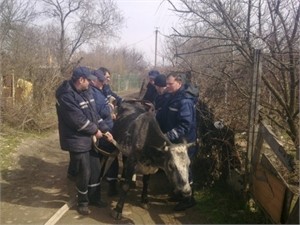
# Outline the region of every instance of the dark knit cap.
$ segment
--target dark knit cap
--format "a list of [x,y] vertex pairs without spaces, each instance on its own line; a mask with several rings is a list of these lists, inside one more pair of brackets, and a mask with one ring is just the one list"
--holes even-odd
[[157,75],[154,81],[154,84],[157,86],[162,87],[166,87],[166,76],[164,74],[160,74],[158,75]]

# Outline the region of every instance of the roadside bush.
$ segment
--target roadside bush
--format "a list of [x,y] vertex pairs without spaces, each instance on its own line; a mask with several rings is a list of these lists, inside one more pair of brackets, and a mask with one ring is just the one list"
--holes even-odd
[[14,98],[8,99],[6,100],[5,104],[3,104],[1,109],[2,113],[2,120],[6,122],[10,126],[17,129],[32,131],[37,131],[39,132],[53,128],[57,127],[57,121],[55,109],[55,93],[56,88],[62,80],[60,76],[58,71],[52,68],[38,68],[40,69],[32,70],[28,76],[27,74],[26,80],[29,80],[32,84],[32,89],[30,95],[25,97],[22,96],[22,92]]

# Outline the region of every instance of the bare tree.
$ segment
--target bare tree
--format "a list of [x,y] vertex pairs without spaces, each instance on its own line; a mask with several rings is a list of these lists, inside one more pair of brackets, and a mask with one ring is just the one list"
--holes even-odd
[[[35,18],[36,14],[34,9],[35,1],[26,2],[15,0],[1,0],[0,3],[0,100],[3,104],[2,92],[3,94],[3,77],[5,73],[11,73],[13,66],[10,59],[14,57],[10,54],[10,49],[12,45],[12,38],[20,34],[19,28],[27,25],[31,21]],[[2,111],[4,106],[1,103],[0,118],[0,125],[2,122]]]
[[90,67],[95,69],[101,67],[101,66],[109,68],[113,74],[127,75],[130,74],[144,74],[147,67],[147,64],[144,59],[142,54],[133,49],[129,49],[124,47],[122,48],[112,48],[105,46],[99,46],[87,53],[81,52],[77,54],[83,57],[82,63]]
[[8,0],[1,0],[0,5],[0,43],[1,51],[3,51],[6,46],[6,42],[9,41],[9,40],[14,32],[17,32],[17,26],[23,25],[22,26],[26,25],[36,17],[35,7],[36,1],[30,1]]
[[[180,16],[182,26],[174,29],[173,37],[176,38],[176,52],[173,52],[179,62],[184,66],[190,65],[198,72],[215,78],[214,81],[222,81],[223,85],[219,86],[220,90],[232,97],[236,96],[234,100],[235,104],[229,102],[225,104],[227,110],[240,101],[241,105],[249,98],[249,77],[253,62],[252,49],[257,48],[263,49],[264,54],[263,75],[264,89],[262,99],[262,116],[267,119],[279,128],[286,131],[297,150],[299,145],[299,69],[299,29],[300,3],[296,0],[250,0],[246,1],[204,0],[195,1],[189,0],[182,0],[176,1],[168,0],[174,12]],[[202,59],[200,63],[196,64],[190,58]]]
[[43,13],[54,21],[58,28],[59,26],[60,32],[58,50],[58,61],[60,65],[61,73],[64,75],[68,68],[73,55],[79,48],[105,37],[116,35],[118,32],[123,20],[122,16],[118,10],[116,4],[111,0],[66,0],[62,1],[50,0],[40,0],[43,4],[44,9]]

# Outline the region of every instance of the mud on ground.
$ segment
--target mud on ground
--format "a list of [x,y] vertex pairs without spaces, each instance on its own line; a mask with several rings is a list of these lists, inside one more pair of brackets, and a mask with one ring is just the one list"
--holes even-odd
[[[1,217],[0,224],[44,224],[63,206],[75,196],[75,187],[74,183],[66,178],[66,174],[69,158],[68,152],[62,151],[59,146],[58,135],[57,131],[43,138],[32,138],[24,140],[13,155],[13,164],[9,169],[1,171]],[[110,203],[107,208],[102,209],[91,207],[92,213],[88,216],[82,216],[77,213],[75,206],[69,210],[58,220],[56,224],[202,224],[206,222],[196,206],[183,212],[176,213],[172,210],[175,203],[171,203],[167,201],[167,194],[170,188],[163,173],[159,173],[151,177],[150,186],[150,206],[148,210],[141,208],[140,201],[141,186],[138,182],[138,186],[129,193],[127,202],[124,207],[123,218],[120,222],[115,220],[110,216],[111,209],[116,205],[117,197],[111,198],[107,197],[107,184],[103,181],[103,199]]]

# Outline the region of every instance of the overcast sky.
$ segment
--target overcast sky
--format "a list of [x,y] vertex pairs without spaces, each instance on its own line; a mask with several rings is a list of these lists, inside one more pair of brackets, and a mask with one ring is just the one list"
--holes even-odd
[[[116,0],[117,4],[119,8],[122,12],[124,17],[125,22],[125,26],[122,31],[121,40],[117,43],[130,48],[135,48],[137,51],[145,53],[145,57],[147,61],[154,65],[155,49],[155,33],[156,27],[161,34],[158,34],[158,55],[164,38],[162,34],[169,34],[171,31],[171,26],[176,23],[176,18],[169,9],[171,8],[168,2],[163,0]],[[157,59],[157,64],[161,63],[161,58],[159,56]]]

